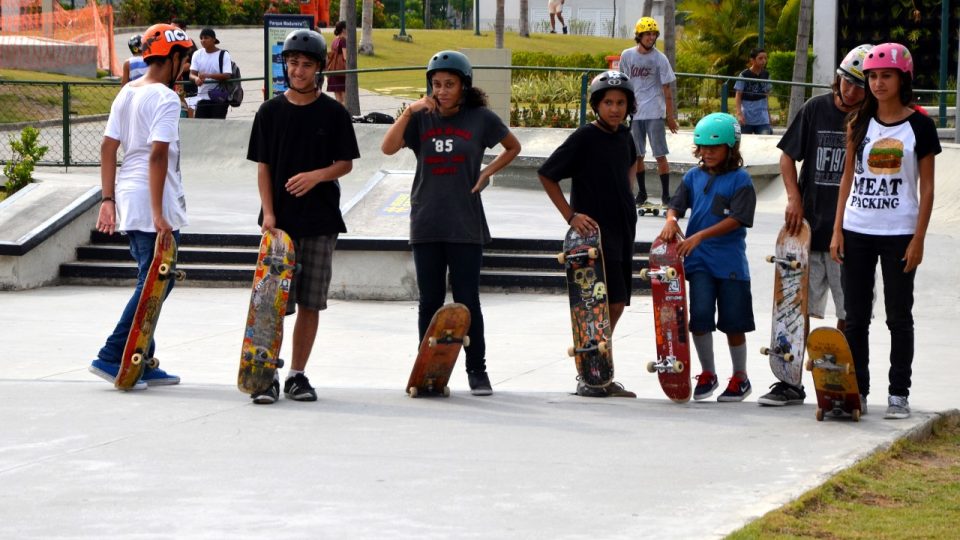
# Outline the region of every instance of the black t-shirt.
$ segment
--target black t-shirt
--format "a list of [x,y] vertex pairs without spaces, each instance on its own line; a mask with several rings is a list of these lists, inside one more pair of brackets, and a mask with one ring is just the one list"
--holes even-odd
[[757,79],[757,81],[744,81],[741,99],[745,101],[758,101],[766,98],[769,91],[769,74],[767,70],[762,70],[758,73],[754,73],[751,69],[745,69],[740,74],[741,78]]
[[833,93],[814,97],[805,103],[777,145],[792,159],[802,163],[798,178],[798,185],[802,198],[804,217],[810,223],[812,231],[811,247],[812,251],[828,251],[832,235],[840,181],[843,173],[846,149],[846,114],[835,106]]
[[609,133],[591,123],[577,129],[555,150],[538,171],[541,176],[558,183],[565,178],[572,178],[570,204],[576,212],[586,214],[595,220],[600,226],[604,244],[611,243],[633,242],[637,218],[629,174],[630,169],[637,159],[636,148],[629,129],[621,124],[616,133]]
[[[358,159],[360,155],[351,117],[347,110],[329,96],[323,95],[308,105],[293,105],[281,94],[262,104],[254,120],[246,159],[269,165],[272,185],[273,204],[278,226],[296,239],[306,237],[347,232],[340,210],[340,181],[321,182],[301,197],[293,197],[284,187],[289,178],[297,174],[327,167],[336,161]],[[262,209],[258,222],[262,224]]]

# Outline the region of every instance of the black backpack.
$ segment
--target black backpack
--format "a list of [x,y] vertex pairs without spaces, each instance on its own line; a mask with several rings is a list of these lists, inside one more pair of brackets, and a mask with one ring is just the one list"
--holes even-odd
[[[217,87],[226,93],[226,102],[233,107],[239,107],[243,101],[244,93],[240,82],[241,76],[240,70],[235,62],[231,60],[231,80],[219,83]],[[223,73],[223,63],[225,50],[221,50],[219,57],[220,72]]]

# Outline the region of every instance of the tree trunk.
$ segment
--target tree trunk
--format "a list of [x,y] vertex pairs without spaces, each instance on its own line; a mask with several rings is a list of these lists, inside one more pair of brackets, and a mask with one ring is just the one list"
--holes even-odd
[[[800,7],[796,42],[795,61],[792,79],[793,82],[805,82],[808,62],[808,49],[810,33],[812,9],[812,0],[800,0]],[[805,87],[797,86],[791,87],[787,126],[791,123],[805,101]]]
[[[662,36],[664,40],[664,53],[673,69],[676,70],[676,47],[675,24],[675,0],[666,0],[663,2],[664,12],[663,29]],[[679,97],[677,93],[677,84],[675,79],[671,84],[671,94],[673,98],[674,111],[666,111],[667,116],[671,115],[676,116],[679,105]]]
[[653,0],[642,0],[643,4],[642,3],[641,16],[644,17],[650,17],[652,12],[652,6]]
[[504,48],[504,0],[497,0],[496,5],[495,28],[496,40],[495,48],[500,49]]
[[[347,21],[347,7],[350,2],[348,1],[341,0],[340,5],[340,11],[338,20],[342,20]],[[335,25],[336,21],[331,21],[331,25]],[[355,13],[355,5],[352,11]]]
[[519,35],[522,37],[529,37],[529,0],[519,0],[520,17],[519,22]]
[[362,30],[359,48],[359,53],[365,55],[370,56],[374,56],[374,47],[372,35],[373,13],[373,8],[374,0],[363,0],[362,11]]
[[[357,48],[356,5],[353,0],[344,1],[342,5],[346,5],[346,11],[345,15],[346,27],[345,33],[346,41],[347,63],[347,69],[357,69]],[[346,75],[346,91],[345,95],[346,107],[351,115],[361,115],[360,111],[358,78],[356,73],[350,73]]]
[[432,27],[431,2],[431,0],[423,0],[424,14],[423,12],[424,29],[431,29]]

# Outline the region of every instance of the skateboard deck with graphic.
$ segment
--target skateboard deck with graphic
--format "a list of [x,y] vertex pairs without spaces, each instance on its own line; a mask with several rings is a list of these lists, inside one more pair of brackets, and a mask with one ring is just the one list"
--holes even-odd
[[291,285],[297,265],[293,241],[284,231],[276,229],[262,233],[243,339],[238,377],[238,389],[250,395],[266,391],[273,383],[277,369],[283,366],[283,360],[279,358],[283,335],[283,323],[287,308]]
[[690,372],[690,342],[688,330],[688,315],[686,287],[682,258],[677,254],[678,239],[666,243],[657,237],[651,246],[649,257],[649,267],[641,271],[641,278],[651,282],[656,340],[657,360],[647,363],[647,371],[657,373],[660,384],[665,394],[672,400],[679,403],[687,402],[691,398],[692,389]]
[[465,305],[458,303],[449,303],[440,308],[433,316],[419,348],[418,355],[406,386],[406,391],[410,397],[437,395],[448,397],[450,393],[448,383],[462,346],[469,346],[469,339],[467,335],[471,321],[469,309]]
[[769,357],[770,366],[774,374],[779,380],[796,387],[801,386],[805,352],[806,318],[808,305],[809,257],[811,237],[811,230],[807,221],[803,219],[801,229],[797,235],[789,234],[785,225],[778,234],[774,255],[766,257],[766,261],[774,264],[774,280],[771,336],[769,346],[761,347],[761,353]]
[[605,388],[612,382],[614,375],[611,338],[610,317],[605,277],[605,269],[599,230],[587,236],[582,236],[571,226],[565,237],[562,251],[558,256],[558,261],[565,266],[574,346],[568,348],[568,355],[574,357],[579,379],[589,388]]
[[173,233],[157,234],[153,258],[147,272],[121,359],[120,365],[114,384],[117,389],[126,390],[132,389],[140,379],[146,367],[156,368],[159,364],[155,358],[147,358],[151,351],[151,345],[162,305],[171,284],[170,279],[181,280],[185,278],[185,273],[176,269],[177,253],[177,245]]
[[821,422],[825,416],[851,416],[854,421],[859,421],[861,413],[861,403],[852,354],[844,334],[839,329],[828,327],[820,327],[813,330],[807,338],[808,357],[805,363],[807,369],[812,372],[817,400],[816,419]]
[[648,216],[661,216],[666,217],[668,209],[668,206],[663,204],[647,201],[637,206],[637,213],[639,217]]

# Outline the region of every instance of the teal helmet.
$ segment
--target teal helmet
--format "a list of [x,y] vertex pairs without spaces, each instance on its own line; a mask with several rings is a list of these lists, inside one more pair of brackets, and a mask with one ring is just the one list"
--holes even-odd
[[694,130],[694,144],[700,146],[715,146],[725,144],[732,148],[740,141],[741,137],[740,125],[732,115],[725,113],[711,113],[699,121]]
[[432,95],[432,84],[431,77],[437,71],[445,71],[453,73],[459,76],[465,90],[472,87],[473,78],[472,73],[472,66],[468,58],[464,54],[457,51],[449,50],[446,50],[435,53],[428,63],[426,75],[427,87],[426,85],[427,96]]

